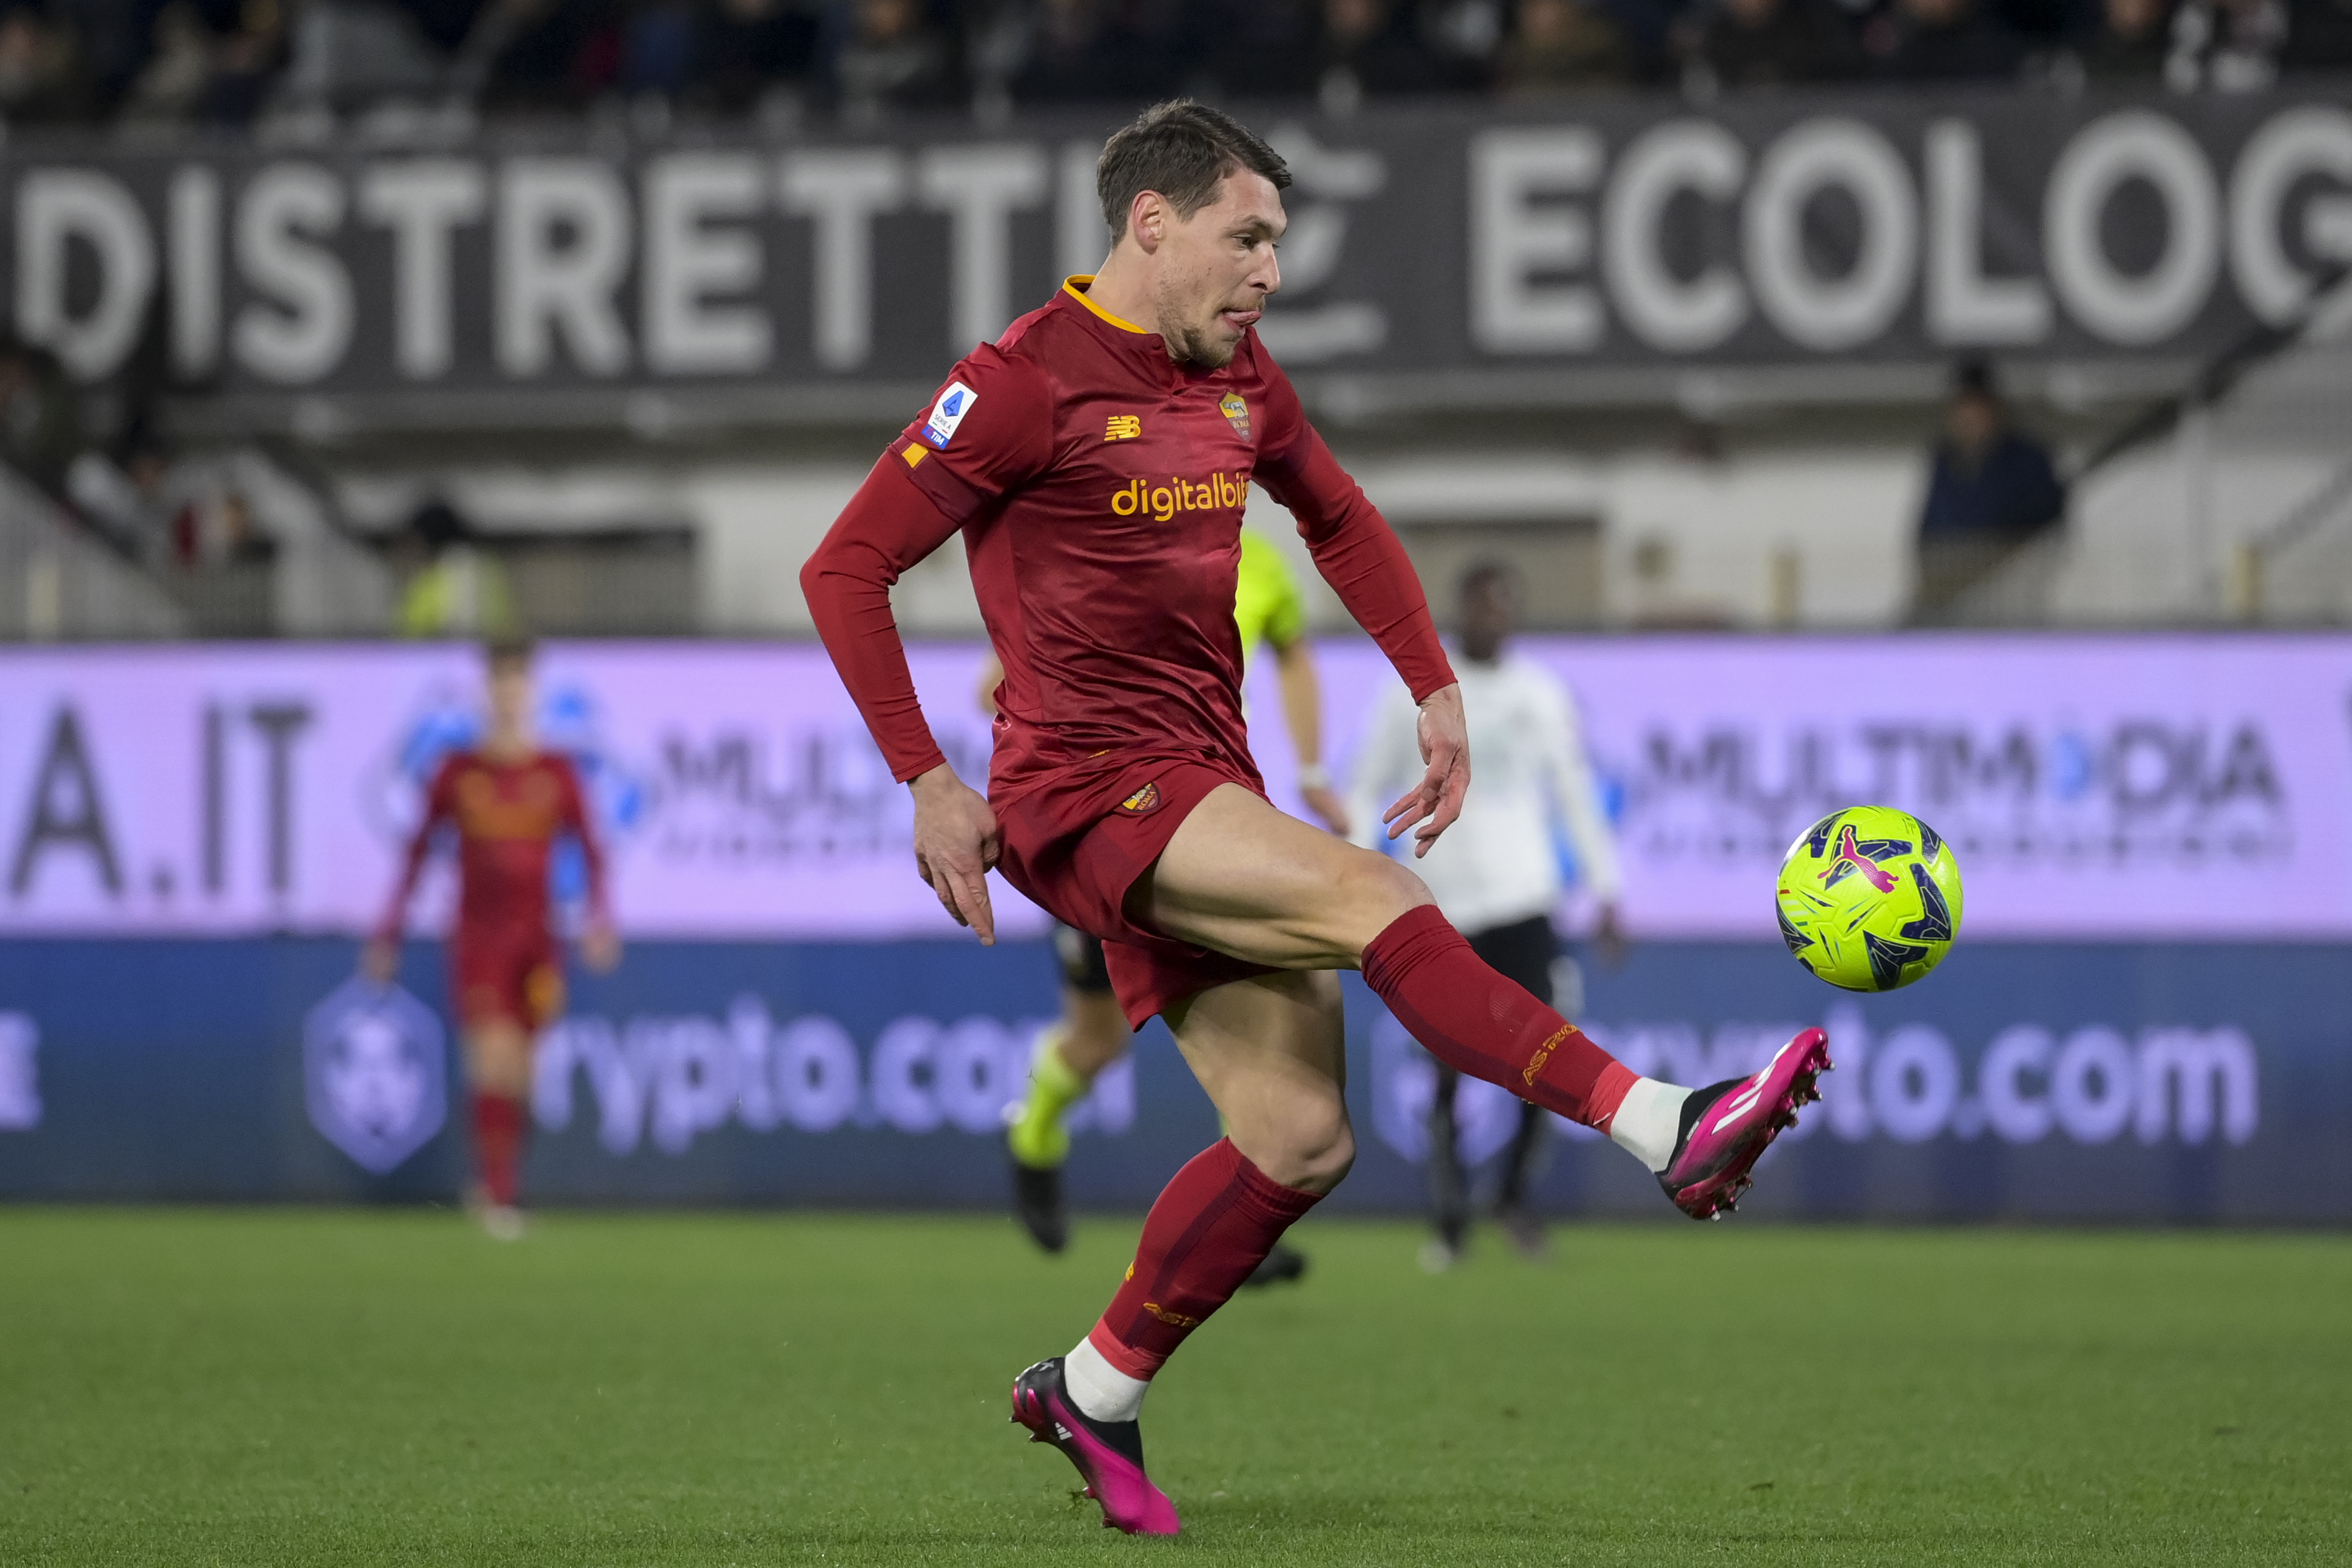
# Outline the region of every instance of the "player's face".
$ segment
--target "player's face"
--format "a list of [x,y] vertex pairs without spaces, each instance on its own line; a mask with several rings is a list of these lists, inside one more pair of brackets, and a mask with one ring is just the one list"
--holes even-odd
[[1486,577],[1475,580],[1463,590],[1461,603],[1462,622],[1461,639],[1465,656],[1481,663],[1496,660],[1512,628],[1515,608],[1513,592],[1507,583],[1499,578]]
[[1247,329],[1261,317],[1266,298],[1281,286],[1275,246],[1288,224],[1278,192],[1269,180],[1253,172],[1237,171],[1224,179],[1214,200],[1166,229],[1155,268],[1156,323],[1175,357],[1213,369],[1229,363]]

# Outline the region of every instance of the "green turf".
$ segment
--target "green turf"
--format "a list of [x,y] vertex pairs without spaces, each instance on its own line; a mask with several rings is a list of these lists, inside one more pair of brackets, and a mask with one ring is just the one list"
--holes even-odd
[[1553,1262],[1531,1268],[1491,1247],[1447,1278],[1417,1272],[1411,1228],[1322,1220],[1300,1229],[1315,1266],[1304,1286],[1239,1301],[1185,1349],[1149,1407],[1152,1467],[1188,1521],[1178,1542],[1131,1542],[1102,1531],[1061,1459],[1005,1425],[1005,1386],[1025,1362],[1074,1342],[1118,1274],[1133,1224],[1091,1223],[1062,1260],[1030,1255],[1001,1219],[552,1215],[521,1245],[499,1248],[447,1215],[417,1213],[0,1210],[0,1563],[335,1564],[1066,1563],[1164,1557],[1228,1563],[2343,1563],[2352,1552],[2352,1243],[2343,1237],[1818,1230],[1746,1227],[1562,1229]]

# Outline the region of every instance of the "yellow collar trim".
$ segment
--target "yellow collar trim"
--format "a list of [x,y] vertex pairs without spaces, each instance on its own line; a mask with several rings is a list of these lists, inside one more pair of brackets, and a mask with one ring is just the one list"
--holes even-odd
[[1095,275],[1073,275],[1065,278],[1063,290],[1099,319],[1122,330],[1139,335],[1147,335],[1147,330],[1107,311],[1091,300],[1087,289],[1095,280]]

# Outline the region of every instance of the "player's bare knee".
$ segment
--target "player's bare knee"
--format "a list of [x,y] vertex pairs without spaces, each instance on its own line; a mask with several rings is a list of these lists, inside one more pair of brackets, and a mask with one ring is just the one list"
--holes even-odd
[[1382,854],[1369,851],[1351,856],[1337,883],[1335,903],[1348,934],[1347,946],[1350,956],[1360,957],[1361,952],[1379,933],[1412,909],[1435,902],[1423,881],[1407,866]]
[[1267,1176],[1282,1185],[1305,1191],[1327,1193],[1336,1187],[1352,1167],[1356,1144],[1343,1104],[1335,1095],[1328,1101],[1304,1101],[1288,1109],[1275,1129],[1273,1146],[1256,1163]]

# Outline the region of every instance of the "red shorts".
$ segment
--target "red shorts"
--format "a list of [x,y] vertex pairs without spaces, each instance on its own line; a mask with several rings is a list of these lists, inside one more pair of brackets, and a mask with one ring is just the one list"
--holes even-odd
[[1167,937],[1129,919],[1125,905],[1129,888],[1152,866],[1186,817],[1213,789],[1232,782],[1264,796],[1264,786],[1252,773],[1196,755],[1084,763],[1059,770],[1009,800],[992,800],[1003,833],[1000,869],[1013,885],[1066,924],[1102,937],[1110,984],[1133,1028],[1202,990],[1275,970]]
[[564,981],[558,954],[551,940],[476,938],[460,934],[450,945],[455,1007],[461,1025],[473,1025],[500,1020],[513,1022],[534,1033],[560,1015],[564,1002]]

